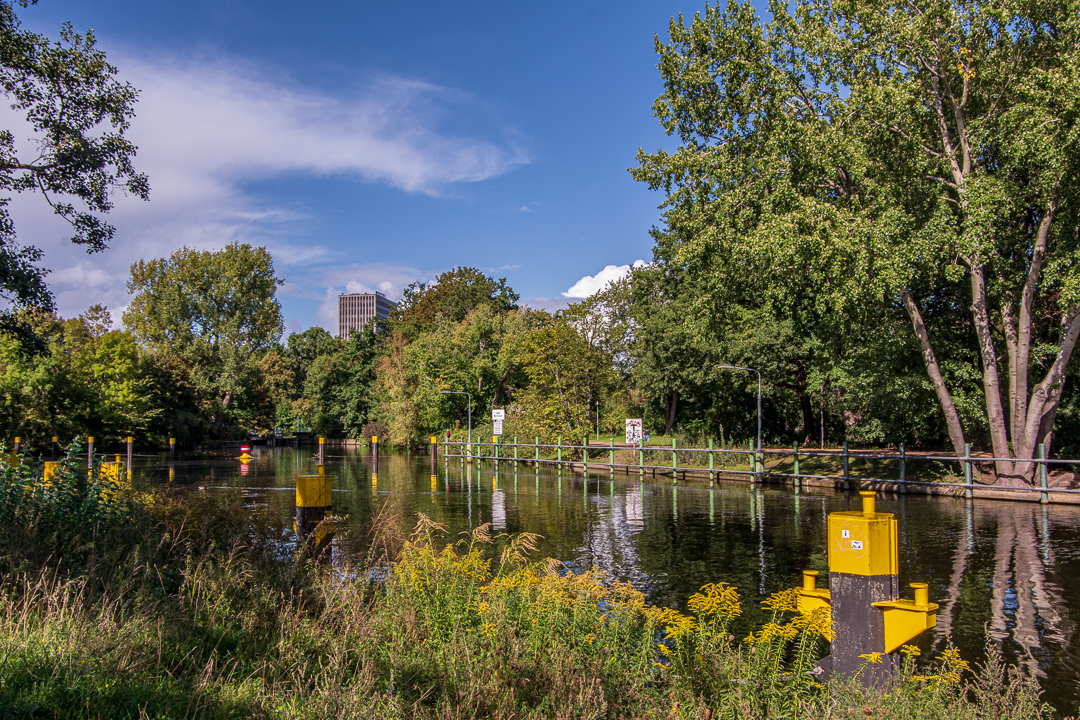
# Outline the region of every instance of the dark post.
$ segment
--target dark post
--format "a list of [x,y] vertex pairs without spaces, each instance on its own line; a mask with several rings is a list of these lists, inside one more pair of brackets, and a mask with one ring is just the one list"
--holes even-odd
[[318,464],[323,466],[325,455],[325,438],[320,436],[318,443]]
[[59,447],[58,446],[58,437],[52,437],[51,452],[51,459],[54,463],[57,459]]
[[130,480],[132,473],[133,449],[133,437],[128,435],[126,447],[127,453],[127,479]]
[[92,469],[93,465],[94,436],[89,436],[88,439],[87,449],[88,465],[88,469]]
[[843,459],[843,489],[847,491],[850,487],[850,480],[849,457],[848,442],[845,440],[842,447],[843,451],[842,461]]
[[18,457],[21,449],[21,437],[16,436],[14,439],[13,450],[13,459]]
[[793,481],[796,488],[800,487],[801,483],[800,475],[799,448],[798,443],[796,440],[793,444],[793,471],[794,477]]
[[174,462],[175,458],[175,454],[176,444],[175,438],[169,437],[169,459],[170,465]]
[[964,468],[965,490],[965,498],[970,500],[973,496],[973,489],[971,486],[973,481],[972,466],[970,458],[971,456],[971,447],[970,443],[965,443],[964,448]]
[[906,485],[906,460],[905,443],[899,443],[899,484],[900,482],[899,492],[903,494],[907,492]]

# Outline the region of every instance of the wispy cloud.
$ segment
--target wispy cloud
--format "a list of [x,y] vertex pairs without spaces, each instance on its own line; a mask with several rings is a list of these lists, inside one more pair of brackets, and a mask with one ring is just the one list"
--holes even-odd
[[[364,84],[337,96],[298,87],[233,58],[210,60],[109,56],[141,92],[130,135],[139,148],[136,166],[149,175],[152,189],[150,203],[119,195],[110,220],[119,230],[110,251],[89,257],[66,241],[70,233],[36,197],[20,197],[12,204],[18,232],[46,251],[45,264],[54,270],[49,279],[62,314],[76,314],[95,301],[117,306],[128,302],[124,284],[129,264],[137,259],[163,256],[183,245],[203,249],[218,248],[237,240],[268,246],[281,266],[316,265],[330,258],[331,250],[314,242],[296,240],[309,213],[302,207],[269,204],[247,188],[255,181],[296,174],[318,177],[338,177],[387,185],[405,192],[439,195],[451,184],[484,180],[507,172],[528,160],[524,152],[495,132],[479,132],[474,136],[444,131],[442,120],[467,111],[468,99],[453,91],[419,81],[387,75],[373,76]],[[15,111],[0,107],[0,127],[17,128],[23,123]]]

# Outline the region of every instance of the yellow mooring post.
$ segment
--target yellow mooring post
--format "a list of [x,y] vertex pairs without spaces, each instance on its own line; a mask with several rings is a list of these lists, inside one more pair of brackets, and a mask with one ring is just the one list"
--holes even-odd
[[127,475],[129,482],[132,478],[133,442],[133,437],[128,435],[126,439],[127,461],[126,465]]
[[435,493],[437,489],[437,444],[438,440],[437,436],[432,435],[430,438],[431,472],[431,489],[432,493]]
[[377,491],[378,476],[378,437],[373,434],[371,439],[372,445],[372,456],[373,460],[372,477],[372,485],[373,493]]
[[320,558],[329,560],[327,546],[334,533],[334,522],[326,520],[326,516],[332,507],[332,480],[324,474],[324,466],[319,465],[317,475],[296,475],[295,524],[298,538],[306,543],[308,549],[313,549]]
[[319,437],[318,442],[318,464],[323,466],[325,458],[325,437]]
[[59,450],[58,436],[53,436],[51,446],[51,461],[56,462]]
[[14,468],[18,466],[20,459],[19,455],[21,447],[21,437],[15,436],[12,451],[7,463],[9,467]]
[[[899,667],[897,650],[927,629],[935,628],[938,605],[928,601],[928,586],[924,583],[911,583],[914,593],[914,600],[899,599],[897,524],[893,514],[876,512],[874,491],[862,491],[863,510],[830,513],[827,520],[829,575],[829,589],[817,589],[817,571],[804,570],[802,586],[797,589],[799,612],[808,615],[819,609],[827,613],[827,624],[832,629],[831,654],[819,663],[825,674],[852,675],[866,664],[863,682],[869,684],[886,677]],[[868,663],[864,655],[880,653],[880,663]]]
[[88,440],[87,448],[88,464],[88,470],[92,470],[93,464],[94,437],[89,435]]

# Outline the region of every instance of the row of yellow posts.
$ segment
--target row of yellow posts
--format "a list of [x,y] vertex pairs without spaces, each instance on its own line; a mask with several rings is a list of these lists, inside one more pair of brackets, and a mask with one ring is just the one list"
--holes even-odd
[[[130,481],[133,452],[133,437],[129,435],[126,439],[127,461],[125,465],[121,454],[114,454],[114,461],[102,461],[100,471],[103,476],[116,482],[120,481],[125,478]],[[47,484],[51,483],[58,471],[60,464],[56,459],[59,445],[57,436],[53,436],[51,440],[52,444],[51,460],[44,462],[43,481]],[[4,462],[11,468],[19,467],[21,460],[22,437],[15,436],[11,454],[4,458]],[[92,472],[93,462],[94,436],[87,436],[87,462],[88,472]],[[170,448],[175,447],[175,440],[170,437]]]

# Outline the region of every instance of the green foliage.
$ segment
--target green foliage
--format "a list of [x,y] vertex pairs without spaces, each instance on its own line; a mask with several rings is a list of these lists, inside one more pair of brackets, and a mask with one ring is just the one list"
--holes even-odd
[[[384,565],[345,566],[345,572],[323,572],[280,555],[280,528],[241,511],[242,499],[198,494],[181,501],[162,499],[146,508],[156,524],[112,521],[96,534],[100,552],[121,535],[131,549],[57,582],[54,563],[0,575],[0,650],[8,660],[0,680],[0,710],[11,716],[85,717],[87,706],[104,717],[257,717],[326,718],[654,717],[771,718],[901,717],[916,720],[1049,720],[1053,713],[1038,700],[1037,684],[1019,668],[1006,668],[991,644],[986,662],[973,673],[953,648],[918,666],[910,648],[892,685],[866,688],[859,679],[821,684],[805,673],[819,651],[816,625],[791,611],[789,593],[770,597],[773,620],[741,641],[730,635],[729,623],[742,610],[736,589],[721,583],[705,587],[688,602],[688,614],[647,604],[641,592],[594,569],[580,573],[531,557],[535,535],[493,536],[484,525],[454,544],[444,545],[443,528],[422,518],[412,539]],[[25,526],[0,526],[0,541],[26,530]]]
[[[10,195],[0,199],[0,295],[16,308],[36,307],[48,311],[52,309],[52,297],[43,278],[47,271],[35,264],[43,257],[38,248],[17,242],[14,223],[8,209],[11,193],[40,192],[54,212],[72,226],[72,241],[95,253],[106,248],[115,230],[100,217],[112,209],[111,192],[118,187],[145,200],[149,191],[148,179],[131,165],[137,148],[124,136],[133,114],[137,92],[130,84],[116,81],[117,69],[107,62],[104,53],[97,48],[92,30],[81,36],[68,24],[64,24],[57,42],[22,28],[11,0],[1,0],[0,5],[0,70],[4,94],[13,110],[25,117],[28,134],[20,137],[15,129],[0,130],[0,192]],[[11,328],[15,317],[4,313],[4,324]]]
[[256,354],[272,347],[281,336],[283,322],[275,291],[282,281],[275,277],[272,259],[266,249],[233,242],[220,251],[197,251],[182,247],[168,258],[133,263],[127,290],[135,295],[124,314],[124,323],[142,345],[160,355],[175,355],[190,368],[190,378],[203,413],[212,418],[213,432],[220,432],[227,417],[247,431],[257,427],[251,394],[256,386]]
[[515,310],[520,296],[511,289],[504,278],[496,280],[473,267],[456,267],[451,270],[440,274],[432,284],[416,282],[407,287],[392,316],[391,327],[399,330],[410,336],[416,332],[430,329],[440,315],[454,323],[463,321],[470,312],[482,306],[486,306],[499,313]]
[[[711,4],[691,21],[672,21],[669,42],[656,41],[665,88],[653,107],[659,121],[681,144],[675,152],[640,153],[633,177],[664,193],[665,232],[658,235],[658,257],[675,275],[688,277],[697,316],[710,317],[733,305],[760,308],[780,320],[787,319],[815,346],[848,355],[883,323],[892,325],[906,315],[913,333],[904,337],[903,369],[922,359],[939,404],[943,428],[957,449],[984,424],[995,455],[1027,454],[1049,431],[1080,322],[1072,258],[1078,236],[1077,107],[1080,79],[1076,71],[1080,16],[1076,3],[974,5],[944,0],[917,7],[865,2],[836,4],[806,0],[771,4],[769,23],[760,21],[750,3]],[[982,411],[976,412],[964,379],[946,371],[946,363],[967,363],[973,353],[981,362]],[[885,372],[855,368],[838,373],[825,362],[815,372],[823,377],[854,379],[865,373],[879,384]],[[845,417],[846,428],[862,421]]]
[[578,310],[569,310],[552,317],[543,318],[542,323],[523,340],[518,356],[529,382],[520,399],[528,432],[546,439],[560,437],[579,438],[591,433],[593,425],[596,400],[614,389],[616,380],[613,357],[606,352],[598,334],[583,334],[571,323],[584,323]]

